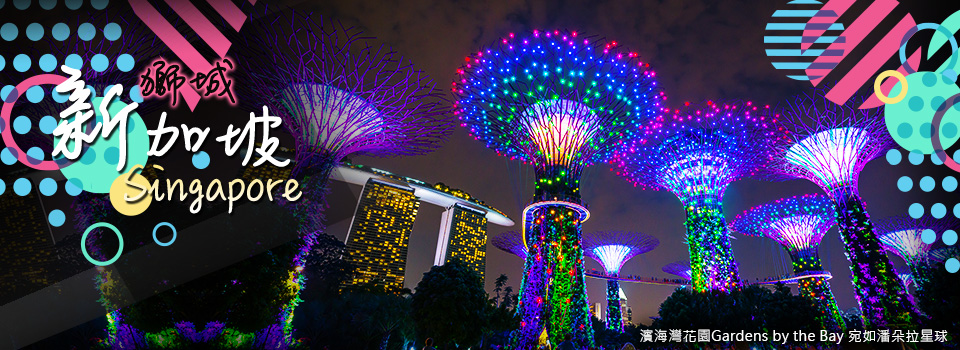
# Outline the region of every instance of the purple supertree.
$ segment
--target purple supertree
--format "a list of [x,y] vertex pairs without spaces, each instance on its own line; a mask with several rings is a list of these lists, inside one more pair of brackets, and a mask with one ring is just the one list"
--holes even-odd
[[829,284],[825,277],[802,277],[806,275],[819,275],[824,272],[818,252],[818,247],[826,232],[836,224],[834,204],[830,199],[822,195],[804,195],[781,199],[752,208],[737,216],[730,225],[731,230],[747,235],[770,238],[783,246],[791,256],[794,273],[798,276],[799,294],[812,302],[821,313],[820,319],[822,327],[835,331],[846,328]]
[[691,268],[689,262],[685,260],[681,260],[665,265],[662,269],[662,271],[682,278],[686,280],[692,280],[693,273]]
[[884,124],[882,107],[866,110],[857,108],[864,98],[855,98],[843,105],[833,104],[825,96],[830,87],[822,85],[809,93],[800,95],[783,106],[780,117],[791,132],[789,140],[781,145],[777,162],[767,169],[777,178],[802,178],[816,183],[835,202],[837,222],[847,258],[851,263],[854,286],[866,328],[916,327],[917,315],[914,306],[910,303],[889,259],[884,253],[859,194],[857,183],[860,172],[867,163],[895,145]]
[[515,231],[507,231],[496,236],[491,239],[491,243],[496,247],[505,252],[510,253],[526,261],[527,253],[527,249],[523,242],[522,233]]
[[916,219],[906,215],[899,215],[885,218],[877,221],[875,229],[882,246],[889,252],[898,256],[904,260],[909,268],[919,296],[929,282],[932,271],[928,253],[936,246],[922,242],[923,231],[928,231],[928,235],[934,237],[948,229],[956,228],[956,222],[948,218],[936,219],[928,215]]
[[[238,66],[244,70],[244,88],[238,89],[241,100],[247,107],[257,111],[269,109],[271,114],[279,117],[297,145],[292,177],[302,180],[303,196],[295,203],[285,203],[298,219],[302,245],[291,266],[292,288],[298,291],[305,281],[302,271],[306,257],[317,236],[322,230],[321,213],[324,206],[324,194],[331,171],[348,155],[391,156],[424,154],[433,150],[443,141],[451,128],[447,114],[433,82],[398,54],[387,47],[375,44],[358,30],[338,24],[322,24],[311,19],[310,15],[289,10],[272,13],[268,10],[241,33],[240,41],[234,46],[244,48],[237,52]],[[283,333],[290,337],[293,311],[300,298],[296,298],[282,310]]]
[[914,284],[914,279],[912,274],[908,271],[898,271],[897,275],[904,287],[904,288],[907,293],[908,297],[911,301],[916,304],[915,297],[909,292],[910,286]]
[[575,343],[584,346],[593,345],[593,333],[590,325],[581,245],[581,223],[589,218],[589,211],[581,204],[580,179],[583,169],[591,164],[609,161],[615,149],[623,146],[621,141],[639,130],[640,123],[654,117],[663,98],[649,65],[638,61],[638,54],[620,50],[615,42],[566,31],[536,31],[525,37],[511,35],[467,58],[451,87],[457,99],[454,112],[473,136],[500,154],[533,165],[536,175],[535,199],[523,212],[523,237],[528,251],[520,294],[519,308],[521,327],[513,341],[518,349],[535,348],[540,334],[546,332],[550,341],[557,342],[569,333]]
[[740,285],[737,267],[728,235],[722,208],[722,196],[729,183],[751,176],[770,163],[775,154],[773,146],[777,140],[784,137],[784,131],[767,107],[754,105],[750,102],[707,102],[701,105],[688,106],[678,110],[665,109],[661,115],[643,128],[644,137],[634,140],[616,156],[617,173],[635,185],[649,190],[668,190],[678,197],[686,210],[686,238],[693,270],[692,282],[695,291],[719,290],[728,291]]
[[[598,231],[583,235],[583,243],[584,255],[593,259],[602,265],[607,275],[617,277],[625,262],[640,254],[650,251],[659,245],[659,240],[654,237],[639,232],[617,231]],[[618,279],[607,279],[607,329],[623,332],[623,321],[620,303],[620,287]]]

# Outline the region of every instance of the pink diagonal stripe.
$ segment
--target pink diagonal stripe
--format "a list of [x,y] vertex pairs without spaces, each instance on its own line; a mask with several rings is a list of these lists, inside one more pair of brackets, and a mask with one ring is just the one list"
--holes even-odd
[[[871,94],[869,98],[858,108],[861,109],[868,109],[878,107],[885,104],[877,98],[876,94]],[[887,78],[881,85],[881,92],[888,96],[889,94],[898,81],[897,79]],[[921,49],[917,49],[914,53],[910,55],[907,61],[911,67],[918,67],[921,60]],[[906,70],[902,64],[896,71],[907,76]]]
[[[856,0],[830,0],[821,7],[820,11],[832,11],[836,13],[836,17],[819,17],[815,16],[810,18],[807,24],[822,23],[835,23],[836,21]],[[808,30],[804,29],[802,36],[809,36],[820,37],[827,31],[823,30]],[[806,51],[814,43],[801,43],[801,52]]]
[[247,16],[230,0],[207,0],[208,4],[216,10],[236,31],[240,30]]
[[[843,33],[846,41],[831,44],[827,49],[834,49],[843,50],[843,56],[821,56],[814,60],[815,63],[826,62],[836,63],[841,61],[860,44],[863,40],[898,4],[896,0],[877,0],[870,5]],[[818,85],[822,78],[831,72],[829,69],[807,69],[805,73],[809,76],[820,76],[821,78],[810,81],[814,86]]]
[[230,41],[214,26],[212,22],[203,15],[193,4],[188,1],[176,0],[166,0],[166,3],[178,14],[182,17],[185,21],[201,38],[206,43],[211,47],[218,56],[223,57],[225,56],[231,45]]
[[872,76],[881,68],[883,64],[899,50],[901,40],[906,32],[917,25],[911,15],[907,14],[903,19],[866,54],[826,95],[827,98],[837,104],[843,104]]

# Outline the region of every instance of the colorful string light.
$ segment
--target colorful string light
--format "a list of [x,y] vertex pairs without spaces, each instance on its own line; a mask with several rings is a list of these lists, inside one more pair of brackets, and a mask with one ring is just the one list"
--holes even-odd
[[860,197],[857,183],[860,172],[867,163],[895,145],[884,124],[881,109],[857,109],[864,98],[854,98],[842,106],[835,104],[824,97],[831,87],[823,84],[809,93],[798,96],[784,105],[781,112],[784,123],[790,131],[790,139],[778,146],[780,150],[778,160],[768,170],[768,179],[804,178],[819,185],[836,206],[837,222],[853,275],[853,282],[865,325],[868,329],[897,327],[916,328],[917,314],[882,247]]
[[[602,265],[607,275],[618,276],[622,267],[627,261],[640,254],[650,251],[659,245],[659,240],[651,236],[637,232],[617,231],[599,231],[590,233],[584,235],[583,240],[584,255],[593,259]],[[618,279],[607,279],[607,328],[618,332],[623,330],[623,319],[620,306],[620,287]]]
[[[823,237],[830,228],[836,225],[834,202],[822,195],[804,195],[781,199],[752,208],[737,216],[730,225],[731,230],[747,235],[771,238],[783,246],[791,256],[794,273],[799,275],[822,272],[823,268],[818,252],[818,247]],[[838,331],[846,327],[839,311],[828,281],[823,277],[807,277],[798,280],[799,294],[812,302],[821,313],[820,321],[824,329]]]
[[708,101],[700,105],[688,105],[681,109],[664,109],[662,114],[643,128],[642,138],[634,139],[615,156],[613,162],[617,167],[616,172],[637,186],[653,190],[669,190],[679,198],[686,210],[687,241],[693,273],[692,281],[696,291],[717,290],[728,291],[740,285],[739,277],[722,210],[722,197],[727,185],[740,179],[753,176],[772,161],[776,154],[773,146],[787,134],[767,106],[757,106],[750,102],[718,102]]
[[622,140],[638,135],[641,123],[655,116],[664,97],[648,64],[639,61],[636,53],[623,51],[616,42],[565,31],[535,31],[524,37],[512,35],[466,58],[451,86],[455,96],[454,113],[472,136],[501,155],[533,165],[536,175],[535,195],[523,237],[528,247],[519,303],[522,327],[513,341],[517,348],[534,348],[545,329],[550,340],[556,343],[569,333],[580,346],[594,345],[584,282],[583,254],[580,244],[581,222],[589,218],[580,203],[580,177],[584,168],[594,163],[610,161],[615,149],[623,146]]

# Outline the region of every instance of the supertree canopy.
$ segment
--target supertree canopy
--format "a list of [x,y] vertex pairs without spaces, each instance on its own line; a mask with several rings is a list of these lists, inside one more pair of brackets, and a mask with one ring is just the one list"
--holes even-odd
[[496,236],[491,239],[491,243],[496,247],[505,252],[515,255],[520,258],[526,260],[527,252],[527,247],[525,246],[520,232],[514,231],[507,231]]
[[737,216],[731,224],[731,230],[747,235],[771,238],[783,246],[791,256],[794,273],[800,278],[798,282],[800,295],[811,300],[821,313],[820,321],[824,328],[836,331],[845,328],[843,320],[828,282],[825,277],[821,277],[824,271],[818,252],[818,247],[826,232],[836,224],[834,204],[830,199],[822,195],[804,195],[781,199],[752,208]]
[[835,203],[837,222],[847,258],[851,263],[853,282],[866,328],[914,327],[917,321],[914,306],[909,300],[888,258],[884,253],[862,201],[859,196],[857,182],[860,172],[866,164],[895,145],[884,124],[882,108],[865,110],[856,108],[863,98],[855,98],[843,105],[833,104],[825,96],[829,86],[821,86],[786,103],[781,112],[784,123],[791,132],[789,140],[778,147],[780,151],[777,162],[767,169],[776,177],[803,178],[818,184]]
[[465,59],[451,87],[457,99],[454,113],[475,138],[502,155],[534,165],[536,176],[534,203],[524,209],[524,240],[529,247],[520,299],[521,329],[514,341],[517,348],[535,348],[539,335],[545,330],[552,341],[557,342],[569,333],[576,344],[593,345],[583,267],[583,253],[580,245],[581,223],[590,216],[580,199],[580,178],[583,168],[597,162],[608,162],[622,141],[638,131],[642,122],[654,117],[663,98],[648,64],[638,61],[638,54],[622,50],[616,42],[564,31],[535,31],[524,37],[511,35]]
[[692,269],[687,261],[678,261],[665,265],[662,269],[662,271],[682,278],[688,280],[692,280]]
[[[625,262],[638,255],[649,251],[659,245],[659,241],[654,237],[637,232],[615,231],[600,231],[584,234],[582,242],[585,255],[593,259],[602,265],[607,275],[617,277]],[[612,278],[607,280],[607,326],[609,330],[623,331],[623,321],[620,304],[620,285],[617,279]]]
[[646,189],[671,191],[679,198],[687,213],[686,226],[691,265],[693,269],[692,283],[696,291],[717,290],[727,291],[738,286],[740,282],[722,210],[722,196],[729,183],[751,176],[770,163],[775,154],[773,145],[784,136],[784,131],[767,107],[754,105],[750,102],[718,102],[708,101],[700,105],[689,106],[676,110],[665,109],[663,113],[643,128],[643,137],[634,140],[617,155],[615,162],[618,168],[617,173],[636,185]]
[[915,219],[906,215],[897,215],[878,220],[875,228],[882,246],[889,252],[898,256],[904,260],[909,268],[912,279],[916,286],[918,294],[922,294],[932,272],[929,256],[929,252],[934,248],[933,244],[924,243],[921,238],[923,232],[929,230],[937,234],[951,228],[956,228],[956,222],[947,218],[941,219],[936,219],[928,215]]
[[[304,284],[303,267],[311,246],[322,229],[321,216],[326,186],[331,170],[347,155],[393,156],[422,154],[434,150],[452,128],[433,82],[398,54],[385,46],[374,44],[371,38],[354,29],[337,24],[320,24],[307,14],[290,11],[272,12],[266,9],[238,38],[237,60],[245,75],[244,88],[240,89],[241,102],[254,111],[268,110],[282,119],[284,126],[296,143],[296,157],[292,176],[302,179],[303,198],[288,205],[300,222],[301,249],[292,262],[291,279],[297,291]],[[298,297],[283,309],[284,334],[289,337],[294,306],[300,301]]]

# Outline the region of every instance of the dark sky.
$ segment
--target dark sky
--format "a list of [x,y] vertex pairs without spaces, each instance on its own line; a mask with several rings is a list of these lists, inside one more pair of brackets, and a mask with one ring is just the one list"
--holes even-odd
[[[295,8],[313,11],[327,19],[357,26],[410,59],[445,89],[465,56],[511,32],[520,33],[534,29],[567,29],[603,36],[641,54],[643,60],[653,66],[668,97],[668,105],[711,98],[739,98],[772,105],[809,87],[808,83],[790,80],[772,67],[762,49],[763,28],[778,5],[787,1],[714,1],[692,0],[641,1],[528,1],[505,3],[482,1],[359,1],[331,2],[290,2]],[[592,218],[584,224],[584,230],[637,230],[653,235],[662,241],[659,247],[626,263],[622,273],[648,276],[671,277],[659,270],[663,265],[689,257],[684,242],[684,213],[678,200],[668,192],[640,191],[612,173],[605,164],[589,168],[582,179],[584,200],[590,207]],[[520,211],[533,195],[532,170],[527,166],[505,160],[473,139],[460,127],[439,150],[424,156],[389,159],[358,157],[353,161],[431,182],[442,182],[464,190],[498,208],[518,222]],[[905,213],[910,202],[932,203],[937,200],[934,195],[905,194],[896,189],[896,180],[903,175],[914,176],[930,172],[947,174],[941,167],[902,165],[892,166],[878,158],[862,172],[860,188],[871,216],[877,218]],[[732,184],[726,192],[724,204],[728,220],[749,207],[787,196],[821,192],[817,186],[804,180],[775,183],[746,180]],[[789,257],[772,240],[739,236],[733,243],[742,278],[752,280],[790,271]],[[441,208],[423,205],[410,242],[406,286],[413,288],[433,262]],[[856,307],[848,265],[835,227],[825,238],[820,250],[825,267],[833,273],[832,287],[841,309]],[[636,321],[648,323],[662,301],[673,291],[670,287],[633,284],[623,284]],[[515,289],[519,287],[523,261],[488,244],[487,277],[506,273]],[[919,22],[942,20],[948,12],[932,11],[933,1],[916,1],[898,11],[909,10]],[[602,302],[604,285],[600,280],[588,279],[587,285],[591,303]],[[346,223],[329,227],[329,232],[343,238],[348,228]],[[515,228],[489,226],[490,236]],[[492,289],[492,278],[487,278],[487,289]],[[592,260],[587,268],[600,268]],[[892,258],[895,264],[903,265],[899,258]],[[334,197],[330,205],[341,205]],[[918,42],[930,37],[918,35]]]

